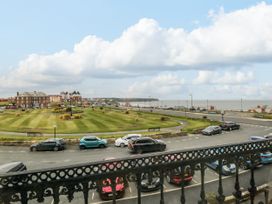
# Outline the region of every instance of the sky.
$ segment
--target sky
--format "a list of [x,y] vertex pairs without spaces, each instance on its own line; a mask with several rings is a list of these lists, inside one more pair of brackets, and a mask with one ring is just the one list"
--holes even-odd
[[6,1],[0,0],[0,97],[6,97],[15,96],[17,91],[43,91],[49,94],[57,94],[63,91],[79,90],[84,97],[140,97],[166,99],[188,99],[191,93],[197,99],[272,99],[272,68],[272,1],[230,0],[183,1],[179,0],[162,1],[152,0],[147,1],[103,0],[92,1],[82,0],[37,1],[33,0],[18,1],[12,0]]

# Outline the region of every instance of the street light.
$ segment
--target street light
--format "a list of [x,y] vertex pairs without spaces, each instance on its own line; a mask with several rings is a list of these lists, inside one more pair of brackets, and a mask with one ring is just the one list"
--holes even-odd
[[56,138],[56,131],[57,125],[55,125],[53,126],[54,130],[54,138]]
[[225,111],[223,109],[221,112],[222,118],[222,122],[224,122],[224,117]]
[[194,95],[190,94],[191,100],[191,109],[193,109],[193,96]]

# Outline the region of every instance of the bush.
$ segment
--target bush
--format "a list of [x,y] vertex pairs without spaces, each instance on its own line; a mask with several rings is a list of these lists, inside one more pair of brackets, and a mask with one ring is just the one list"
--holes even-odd
[[163,116],[159,119],[162,121],[167,121],[171,118]]
[[129,110],[127,110],[126,109],[125,114],[129,114]]
[[66,110],[66,112],[71,112],[72,110],[72,108],[71,107],[67,107]]
[[65,120],[70,120],[71,118],[72,117],[68,114],[64,114],[60,116],[60,119]]
[[79,114],[74,114],[73,117],[73,119],[79,119],[83,117]]
[[100,110],[103,110],[103,107],[100,107]]

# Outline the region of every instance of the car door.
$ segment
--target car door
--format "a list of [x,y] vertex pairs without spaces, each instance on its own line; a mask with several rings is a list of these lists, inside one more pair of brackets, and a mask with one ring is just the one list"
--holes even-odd
[[46,146],[48,146],[47,142],[41,142],[37,147],[37,149],[42,151],[46,151],[48,147]]
[[144,151],[148,152],[152,151],[156,151],[157,147],[157,145],[154,140],[150,139],[147,139],[145,140]]
[[96,138],[87,138],[85,139],[86,145],[88,148],[92,147],[96,147]]

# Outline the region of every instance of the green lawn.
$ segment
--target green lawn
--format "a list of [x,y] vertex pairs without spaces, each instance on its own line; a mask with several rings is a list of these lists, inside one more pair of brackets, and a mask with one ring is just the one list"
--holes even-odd
[[15,110],[8,110],[3,113],[0,113],[0,131],[23,132],[36,131],[46,133],[53,133],[53,126],[57,124],[57,133],[75,133],[98,132],[110,132],[131,130],[146,129],[150,127],[164,127],[179,126],[178,118],[176,117],[167,116],[166,120],[162,121],[161,118],[164,115],[131,111],[127,115],[124,110],[121,110],[105,108],[102,111],[99,107],[94,110],[90,109],[84,109],[81,119],[65,120],[60,119],[61,114],[53,113],[51,109],[39,109],[23,111]]

